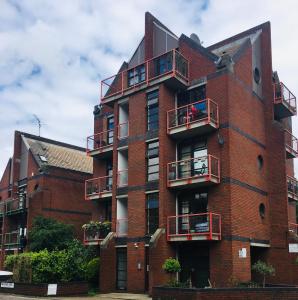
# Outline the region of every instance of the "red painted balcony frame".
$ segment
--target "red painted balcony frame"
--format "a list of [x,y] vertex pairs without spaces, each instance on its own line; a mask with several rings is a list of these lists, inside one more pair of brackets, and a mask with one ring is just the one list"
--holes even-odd
[[127,236],[128,232],[128,219],[126,218],[119,218],[118,220],[117,218],[116,225],[116,236],[118,237],[122,237]]
[[212,155],[205,156],[183,160],[168,163],[167,175],[168,181],[168,187],[176,188],[180,187],[184,188],[188,186],[195,186],[193,185],[206,186],[212,184],[216,184],[220,183],[220,163],[219,159]]
[[286,130],[285,131],[285,145],[287,158],[296,158],[298,155],[298,140],[290,131]]
[[298,201],[298,182],[296,178],[289,176],[287,176],[287,180],[288,194],[288,198],[293,200]]
[[95,234],[94,235],[88,234],[87,229],[83,229],[84,237],[84,245],[98,245],[104,240],[107,235],[108,234],[103,234],[99,231]]
[[129,135],[129,121],[128,121],[118,124],[117,129],[118,127],[118,138],[119,140],[127,138]]
[[274,84],[274,92],[275,116],[280,119],[283,118],[292,116],[297,114],[296,98],[292,92],[281,82],[279,83]]
[[128,169],[122,169],[124,170],[119,170],[117,173],[117,186],[118,188],[125,187],[128,185]]
[[167,111],[167,130],[168,134],[175,136],[188,135],[195,135],[209,132],[210,131],[218,129],[219,123],[219,116],[218,107],[217,103],[212,100],[208,98],[203,100],[202,100]]
[[208,212],[209,213],[189,214],[179,215],[173,216],[169,216],[167,222],[167,241],[181,241],[204,240],[221,240],[221,215],[219,214]]
[[26,210],[26,202],[24,198],[21,202],[21,199],[19,198],[11,198],[13,199],[9,199],[4,202],[5,210],[5,214],[8,215],[12,215],[25,212]]
[[112,195],[112,179],[113,181],[112,175],[108,176],[104,176],[96,178],[93,178],[85,181],[85,200],[93,200],[103,198],[111,197]]
[[[86,149],[87,155],[91,155],[90,156],[108,152],[113,150],[114,129],[110,130],[104,131],[101,132],[87,137],[87,144]],[[110,138],[112,138],[112,142],[108,142]]]
[[[152,58],[132,68],[122,71],[117,74],[105,79],[101,81],[101,99],[103,103],[109,98],[113,97],[122,96],[126,95],[136,90],[141,88],[145,88],[150,85],[157,83],[156,80],[164,80],[174,78],[178,79],[181,83],[181,85],[187,86],[189,82],[189,61],[179,52],[175,49],[169,51],[158,56]],[[165,65],[165,69],[160,74],[156,74],[156,64],[159,60],[164,58],[168,59],[170,56],[171,60],[171,64],[167,66],[168,60]],[[141,76],[141,79],[139,79],[134,83],[130,85],[128,83],[129,78],[128,73],[132,74],[136,74],[133,78]],[[138,72],[142,69],[145,72]]]

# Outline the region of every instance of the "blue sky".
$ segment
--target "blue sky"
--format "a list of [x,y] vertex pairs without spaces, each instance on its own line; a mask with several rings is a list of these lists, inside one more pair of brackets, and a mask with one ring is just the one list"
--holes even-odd
[[[86,138],[93,130],[93,106],[99,103],[99,81],[114,74],[120,66],[123,60],[129,60],[144,33],[144,12],[149,11],[174,32],[178,35],[182,33],[189,35],[193,32],[197,33],[206,46],[266,21],[270,20],[272,27],[273,61],[274,69],[278,70],[280,77],[297,96],[298,94],[297,77],[298,57],[298,40],[296,34],[298,26],[298,1],[292,0],[277,1],[253,0],[248,1],[216,0],[203,1],[185,0],[142,0],[111,1],[91,0],[28,0],[24,1],[10,0],[0,0],[0,157],[0,173],[4,170],[6,164],[13,151],[13,137],[14,129],[37,134],[38,128],[32,114],[36,114],[42,121],[42,136],[84,146]],[[294,119],[294,132],[298,137],[298,121]]]

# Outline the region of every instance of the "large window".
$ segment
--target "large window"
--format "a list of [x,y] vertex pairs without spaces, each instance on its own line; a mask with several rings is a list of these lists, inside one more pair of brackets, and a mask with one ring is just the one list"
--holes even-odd
[[161,75],[168,72],[172,70],[173,65],[173,61],[172,52],[170,52],[155,59],[155,74],[156,76]]
[[111,116],[107,118],[107,122],[108,138],[108,145],[113,144],[113,140],[114,130],[113,132],[114,126],[114,118],[115,117]]
[[158,104],[158,89],[157,91],[147,94],[147,130],[151,130],[156,129],[158,128],[159,118],[159,114],[158,109],[159,111]]
[[136,67],[128,71],[128,86],[131,86],[142,82],[145,81],[146,77],[145,69],[145,65],[141,65],[141,66]]
[[146,155],[147,161],[147,181],[151,181],[158,180],[159,178],[159,143],[157,140],[156,142],[152,142],[147,144],[147,151]]
[[158,197],[159,199],[159,194],[157,193],[150,193],[152,194],[147,194],[146,201],[146,234],[152,235],[158,229],[159,225],[159,202]]
[[190,90],[181,92],[177,94],[177,106],[180,107],[186,105],[206,99],[206,85],[201,85],[201,86],[194,88]]

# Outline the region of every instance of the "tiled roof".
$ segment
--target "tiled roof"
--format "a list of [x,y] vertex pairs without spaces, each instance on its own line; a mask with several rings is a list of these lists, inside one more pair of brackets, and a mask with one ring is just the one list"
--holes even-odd
[[76,171],[93,174],[93,162],[92,158],[88,157],[85,152],[77,147],[61,143],[54,141],[51,144],[51,140],[46,139],[44,140],[38,137],[34,138],[31,134],[30,137],[22,136],[29,147],[33,155],[40,166],[51,166]]

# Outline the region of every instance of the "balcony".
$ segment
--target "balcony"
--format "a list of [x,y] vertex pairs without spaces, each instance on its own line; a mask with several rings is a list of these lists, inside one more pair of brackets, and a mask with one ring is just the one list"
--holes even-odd
[[92,156],[96,156],[99,155],[103,157],[107,156],[112,154],[113,148],[113,140],[114,130],[107,130],[109,131],[104,131],[93,135],[88,137],[87,138],[87,147],[86,151],[88,155]]
[[5,234],[4,237],[4,246],[5,250],[10,250],[19,249],[20,247],[20,237],[19,230],[17,230]]
[[208,240],[221,240],[221,215],[213,213],[208,212],[210,213],[190,214],[172,216],[168,217],[167,232],[167,241],[185,241]]
[[123,169],[125,170],[119,170],[117,174],[117,186],[118,188],[125,187],[128,185],[128,169]]
[[123,237],[127,236],[128,230],[128,219],[126,218],[120,218],[122,219],[117,219],[116,226],[116,233],[117,237]]
[[274,111],[275,117],[276,119],[280,119],[293,116],[297,114],[296,107],[296,98],[288,88],[282,83],[278,83],[274,85]]
[[6,215],[13,215],[23,213],[26,211],[26,207],[25,200],[22,198],[18,198],[14,199],[11,199],[6,201],[5,204],[5,211]]
[[287,130],[285,130],[285,139],[286,157],[289,158],[296,158],[298,155],[298,140],[294,135],[293,137],[292,133]]
[[175,89],[185,88],[188,84],[189,72],[189,61],[180,53],[174,49],[166,53],[148,60],[141,64],[129,69],[123,71],[102,81],[101,84],[101,100],[103,104],[120,98],[154,85],[164,82],[169,86]]
[[206,99],[197,102],[174,109],[167,112],[167,128],[168,134],[176,138],[180,138],[181,137],[185,138],[190,137],[196,135],[204,134],[208,133],[217,129],[219,125],[218,106],[215,102],[210,99]]
[[211,155],[206,155],[208,156],[204,156],[180,161],[172,162],[168,164],[168,187],[173,188],[184,188],[202,186],[206,186],[220,183],[220,164],[219,159]]
[[93,200],[105,198],[112,197],[112,175],[108,176],[106,176],[90,179],[85,181],[85,200]]
[[297,179],[289,176],[287,176],[288,195],[289,200],[291,200],[298,201],[298,183]]
[[[110,231],[110,225],[108,225],[107,228],[83,228],[84,232],[84,244],[87,245],[98,245],[103,241]],[[112,224],[110,222],[106,222],[108,224]],[[100,224],[104,224],[104,222]],[[95,225],[95,222],[94,223]]]

